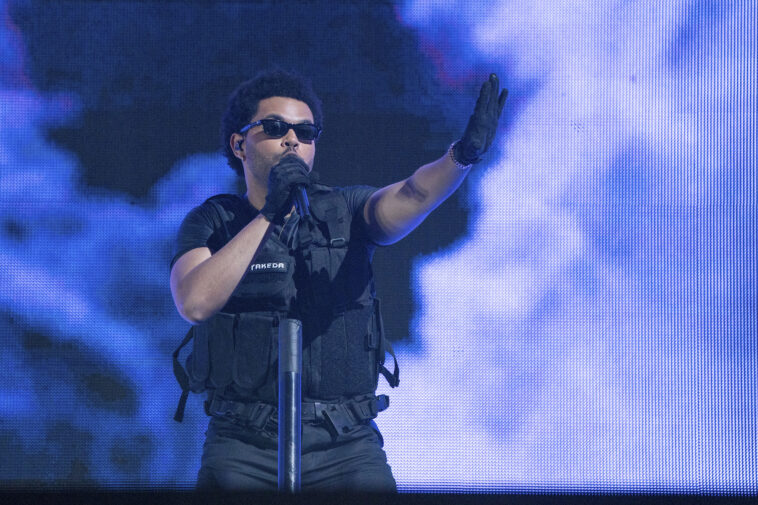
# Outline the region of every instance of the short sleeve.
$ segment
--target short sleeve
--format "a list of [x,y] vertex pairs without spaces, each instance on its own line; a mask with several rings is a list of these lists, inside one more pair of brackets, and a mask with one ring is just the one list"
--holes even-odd
[[377,191],[380,188],[366,185],[357,185],[340,188],[347,202],[349,210],[354,217],[357,215],[362,217],[362,212],[366,203],[373,193]]
[[201,205],[191,210],[181,223],[174,246],[174,253],[169,267],[172,268],[177,260],[185,253],[193,249],[201,247],[211,247],[210,241],[214,233],[213,218],[209,214],[209,208],[205,205]]
[[368,235],[365,221],[363,217],[363,210],[366,203],[369,199],[379,188],[366,185],[357,185],[345,187],[340,189],[345,198],[350,212],[353,217],[352,222],[352,238],[366,244],[372,250],[378,246]]

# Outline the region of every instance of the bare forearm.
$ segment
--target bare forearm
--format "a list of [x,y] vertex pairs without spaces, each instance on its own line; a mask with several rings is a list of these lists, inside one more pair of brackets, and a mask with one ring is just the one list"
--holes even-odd
[[459,169],[452,156],[462,165],[476,164],[487,151],[494,140],[498,122],[509,91],[505,89],[500,91],[499,80],[493,72],[482,85],[475,107],[462,136],[450,149],[449,154],[432,163],[422,166],[410,178],[383,188],[375,193],[364,208],[364,218],[367,224],[369,234],[374,241],[381,244],[390,244],[402,238],[422,222],[425,217],[459,187],[468,170]]
[[265,240],[270,223],[259,214],[221,249],[195,266],[178,281],[172,272],[172,291],[176,305],[181,315],[189,321],[195,323],[203,321],[218,311],[224,306],[244,275],[260,245]]
[[457,167],[447,154],[438,160],[420,167],[407,179],[378,190],[367,204],[364,215],[373,239],[379,244],[390,244],[396,242],[416,228],[425,218],[432,211],[450,196],[460,185],[468,172]]

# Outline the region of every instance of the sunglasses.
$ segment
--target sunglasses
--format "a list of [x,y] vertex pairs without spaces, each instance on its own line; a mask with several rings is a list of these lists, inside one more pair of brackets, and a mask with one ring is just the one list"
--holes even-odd
[[280,138],[286,135],[289,130],[293,129],[297,137],[301,141],[314,141],[318,139],[322,130],[321,128],[313,124],[308,123],[292,124],[276,119],[263,119],[244,126],[240,131],[242,135],[249,129],[262,124],[264,133],[270,137],[275,138]]

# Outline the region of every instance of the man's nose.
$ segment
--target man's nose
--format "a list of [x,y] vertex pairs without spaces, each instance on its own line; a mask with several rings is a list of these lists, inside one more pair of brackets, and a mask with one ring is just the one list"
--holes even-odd
[[292,147],[300,143],[294,131],[291,127],[287,132],[282,138],[282,145],[285,146]]

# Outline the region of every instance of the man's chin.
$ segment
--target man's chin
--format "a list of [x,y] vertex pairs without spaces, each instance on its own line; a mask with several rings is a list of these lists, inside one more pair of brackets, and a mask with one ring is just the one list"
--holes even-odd
[[296,158],[303,162],[308,168],[308,172],[312,172],[312,167],[301,157],[297,154],[293,152],[290,152],[286,154],[282,156],[281,156],[277,162],[278,163],[285,159],[289,157]]
[[295,153],[293,152],[289,152],[279,158],[279,161],[289,157],[297,158],[303,161],[302,158]]

